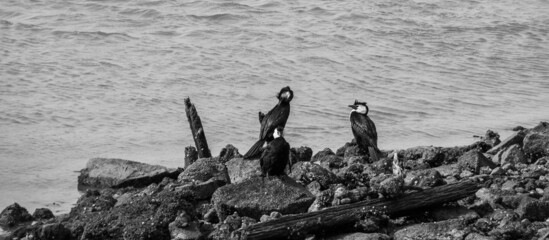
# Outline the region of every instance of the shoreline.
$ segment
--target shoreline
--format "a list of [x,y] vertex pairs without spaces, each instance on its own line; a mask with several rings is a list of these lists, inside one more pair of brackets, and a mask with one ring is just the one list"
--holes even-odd
[[[79,184],[88,184],[92,189],[85,190],[68,214],[61,214],[49,219],[41,219],[34,216],[26,219],[33,219],[36,223],[30,226],[20,222],[10,227],[0,226],[5,231],[0,233],[0,237],[37,231],[53,224],[69,239],[73,236],[81,236],[82,232],[75,231],[76,226],[88,226],[76,219],[98,217],[95,221],[102,221],[94,212],[104,212],[104,214],[131,214],[131,207],[126,206],[129,197],[141,201],[144,195],[166,194],[170,196],[175,192],[182,194],[181,207],[186,206],[187,220],[202,226],[192,231],[213,240],[212,233],[219,234],[219,229],[232,214],[211,205],[218,205],[221,200],[216,198],[217,190],[239,185],[254,178],[257,173],[257,166],[240,158],[239,150],[231,145],[227,145],[216,158],[209,159],[192,159],[194,163],[182,169],[170,169],[163,166],[116,159],[91,159],[79,177]],[[542,146],[540,155],[528,155],[528,146],[522,144],[522,140],[535,133],[548,138],[540,144],[549,144],[549,124],[541,122],[537,127],[516,131],[501,142],[498,134],[489,134],[488,130],[486,135],[469,145],[449,147],[419,146],[398,150],[398,157],[403,161],[402,166],[408,174],[402,182],[410,185],[409,176],[418,177],[419,172],[437,171],[436,184],[423,181],[421,188],[430,188],[479,177],[485,182],[517,174],[522,178],[519,167],[525,171],[549,155]],[[391,178],[391,170],[378,164],[391,164],[394,151],[384,151],[387,156],[375,163],[357,149],[353,143],[347,143],[342,147],[333,150],[325,149],[315,152],[307,147],[292,148],[292,170],[287,169],[289,181],[296,181],[301,184],[314,202],[307,203],[309,207],[299,209],[292,213],[318,211],[329,206],[334,207],[368,199],[399,197],[407,191],[398,186],[375,186]],[[513,146],[519,146],[523,152],[520,159],[513,159],[512,168],[502,162],[502,155]],[[186,225],[181,227],[171,227],[158,233],[161,238],[174,239],[173,233],[185,229]],[[322,203],[317,201],[330,192],[335,193],[338,200]],[[545,192],[536,188],[531,197],[535,199],[545,196]],[[169,213],[171,221],[181,218],[180,210]],[[205,215],[216,211],[217,222]],[[108,176],[108,172],[118,168],[118,176]],[[105,177],[100,174],[91,174],[95,168],[102,170]],[[251,222],[263,222],[258,215],[254,215]],[[360,174],[349,169],[359,166],[362,170]],[[473,151],[480,153],[461,160]],[[125,170],[135,167],[124,179]],[[547,190],[549,193],[549,168],[547,174]],[[97,208],[100,199],[107,202]],[[365,173],[369,177],[365,183],[362,177]],[[303,179],[304,176],[313,177],[313,181]],[[514,194],[524,194],[519,188]],[[346,193],[338,197],[338,190]],[[203,213],[199,212],[209,203]],[[460,171],[458,175],[450,173],[456,171]],[[282,185],[293,184],[282,181]],[[166,238],[166,234],[172,234],[171,238]],[[281,210],[284,216],[288,210]],[[25,207],[16,205],[17,209]],[[189,200],[190,192],[193,200]],[[91,163],[97,161],[97,166]],[[196,194],[200,196],[197,202]],[[164,200],[158,202],[161,206]],[[205,223],[207,229],[202,228]],[[237,218],[247,217],[241,215]],[[117,177],[122,179],[112,180]]]

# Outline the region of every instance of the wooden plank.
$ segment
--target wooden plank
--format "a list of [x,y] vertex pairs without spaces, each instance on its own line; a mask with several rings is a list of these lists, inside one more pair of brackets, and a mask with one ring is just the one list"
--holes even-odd
[[211,153],[208,147],[203,127],[199,116],[194,105],[191,102],[189,97],[184,99],[186,115],[189,122],[196,148],[198,152],[198,158],[206,158],[211,157]]

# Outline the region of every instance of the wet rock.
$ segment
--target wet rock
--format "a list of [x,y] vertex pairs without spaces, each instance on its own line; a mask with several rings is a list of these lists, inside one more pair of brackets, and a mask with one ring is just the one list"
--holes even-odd
[[465,223],[459,220],[447,220],[445,221],[430,223],[422,223],[408,226],[395,232],[394,237],[395,240],[401,240],[424,239],[437,239],[458,240],[463,240],[468,233]]
[[217,160],[212,158],[201,158],[186,168],[178,177],[179,182],[205,181],[207,181],[212,178],[216,178],[217,179],[225,182],[230,183],[228,174],[227,169],[224,165]]
[[21,223],[33,220],[32,216],[31,216],[25,208],[20,206],[18,203],[13,203],[15,204],[10,205],[3,210],[0,214],[0,226],[5,227],[12,227],[17,225]]
[[545,156],[549,156],[549,122],[540,122],[540,124],[529,131],[524,138],[523,147],[525,154],[529,157],[534,161],[540,158]]
[[185,226],[178,226],[176,222],[173,222],[169,224],[169,228],[171,239],[172,240],[194,240],[201,239],[203,235],[200,230],[197,222],[192,222]]
[[165,167],[157,165],[151,165],[128,160],[108,158],[93,158],[88,161],[86,168],[81,171],[78,180],[78,184],[84,186],[99,187],[126,187],[130,186],[137,187],[141,187],[146,186],[152,183],[160,183],[165,177],[176,178],[181,171],[181,169],[169,169]]
[[477,174],[480,172],[481,167],[486,166],[487,166],[493,169],[493,168],[497,167],[496,166],[492,161],[488,159],[481,153],[478,150],[474,149],[467,152],[460,157],[459,157],[458,161],[458,165],[462,168],[470,171]]
[[231,183],[235,184],[251,178],[256,176],[260,176],[262,174],[259,160],[248,160],[241,158],[234,158],[225,163],[227,168],[229,177]]
[[436,170],[432,169],[425,169],[427,170],[412,171],[406,174],[405,183],[407,185],[419,187],[433,187],[443,185],[444,183],[442,175]]
[[520,163],[527,163],[527,160],[524,153],[523,152],[522,148],[517,144],[511,146],[502,153],[501,155],[499,165],[504,165],[509,163],[513,164]]
[[392,239],[388,235],[380,233],[360,233],[356,232],[358,233],[349,233],[341,234],[325,238],[325,240],[388,240]]
[[242,156],[239,152],[237,148],[230,144],[227,145],[227,146],[220,151],[219,160],[221,163],[225,163],[230,160],[234,158],[242,158]]
[[311,160],[313,151],[311,151],[313,150],[309,147],[302,146],[298,148],[291,148],[291,159],[292,157],[291,163],[294,164],[297,162],[303,161],[307,162]]
[[51,210],[46,208],[38,208],[34,211],[33,216],[33,218],[36,219],[44,220],[54,218],[54,216]]
[[314,181],[316,181],[322,186],[322,190],[328,188],[328,186],[332,184],[339,183],[340,179],[332,172],[324,168],[317,164],[309,162],[298,162],[292,166],[292,170],[289,175],[290,177],[304,185],[306,185]]
[[190,214],[194,212],[193,193],[185,191],[172,191],[168,189],[148,191],[150,194],[132,194],[131,204],[125,204],[114,207],[116,200],[112,197],[112,193],[106,190],[99,192],[90,192],[84,195],[79,199],[77,204],[63,220],[63,224],[70,229],[74,239],[157,239],[162,240],[171,238],[168,224],[175,220],[179,212],[184,211]]
[[494,147],[488,150],[486,153],[493,155],[499,152],[503,149],[505,149],[510,146],[516,144],[522,145],[523,144],[523,140],[526,135],[526,131],[520,131],[513,134],[504,140]]
[[273,211],[277,211],[283,214],[293,214],[306,212],[309,207],[313,202],[315,198],[306,188],[287,176],[278,176],[274,177],[256,178],[249,179],[237,184],[227,185],[218,189],[213,195],[212,200],[219,217],[223,220],[229,215],[235,212],[242,216],[246,216],[258,219],[263,215]]

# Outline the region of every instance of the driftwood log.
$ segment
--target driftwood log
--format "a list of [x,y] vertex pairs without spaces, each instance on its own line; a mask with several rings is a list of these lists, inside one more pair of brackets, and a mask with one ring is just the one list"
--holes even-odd
[[186,114],[188,119],[195,144],[199,159],[200,158],[206,158],[211,157],[211,153],[208,147],[203,127],[199,116],[193,103],[191,103],[190,98],[186,97],[184,100]]
[[321,232],[326,229],[353,224],[372,213],[384,213],[390,216],[400,216],[412,211],[461,199],[475,193],[482,186],[474,181],[465,181],[442,186],[424,190],[425,191],[411,193],[397,199],[378,199],[353,203],[325,209],[321,211],[308,213],[284,216],[278,219],[251,225],[241,231],[240,239],[254,240],[263,239],[289,239],[309,233]]

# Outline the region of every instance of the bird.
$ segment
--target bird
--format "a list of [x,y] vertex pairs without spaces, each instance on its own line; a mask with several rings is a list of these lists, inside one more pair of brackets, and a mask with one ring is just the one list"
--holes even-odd
[[281,91],[277,94],[278,104],[266,114],[259,112],[259,121],[261,125],[259,139],[246,153],[243,157],[246,159],[251,159],[259,157],[264,144],[270,142],[273,138],[273,133],[276,127],[280,127],[284,128],[288,119],[290,112],[290,103],[294,96],[293,91],[292,91],[288,85],[280,90]]
[[350,115],[350,119],[352,131],[357,144],[363,150],[369,152],[370,158],[374,161],[378,161],[381,153],[377,145],[378,137],[375,124],[368,116],[369,109],[366,102],[359,102],[355,100],[354,104],[348,106],[352,109]]
[[290,146],[283,136],[283,128],[279,126],[274,130],[273,135],[273,139],[265,148],[260,158],[260,165],[262,173],[262,176],[275,176],[284,174],[285,167],[289,164]]

